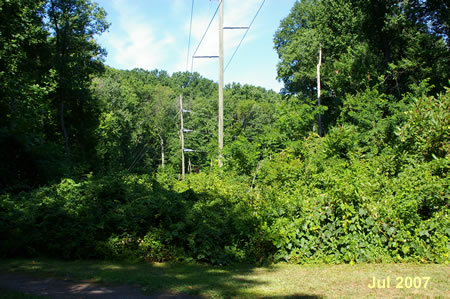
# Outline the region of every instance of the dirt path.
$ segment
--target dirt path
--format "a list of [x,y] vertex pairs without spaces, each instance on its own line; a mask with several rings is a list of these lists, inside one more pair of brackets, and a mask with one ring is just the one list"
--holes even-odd
[[79,281],[63,280],[51,278],[38,278],[24,275],[0,273],[0,288],[8,289],[18,291],[29,294],[36,295],[46,296],[57,299],[82,298],[108,298],[117,299],[121,298],[126,299],[170,298],[185,299],[201,298],[192,296],[167,293],[162,293],[150,296],[146,296],[139,291],[138,287],[126,286],[114,286],[84,281]]

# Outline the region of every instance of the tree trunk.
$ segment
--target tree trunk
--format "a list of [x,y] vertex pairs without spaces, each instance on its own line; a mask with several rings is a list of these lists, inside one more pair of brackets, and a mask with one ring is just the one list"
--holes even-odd
[[63,133],[65,150],[66,158],[69,159],[69,149],[68,136],[67,131],[65,125],[64,113],[65,103],[66,87],[64,83],[63,73],[63,58],[65,55],[65,48],[61,39],[62,38],[58,20],[56,16],[55,9],[55,3],[51,0],[51,9],[53,13],[53,23],[55,27],[56,46],[57,62],[57,67],[59,74],[59,81],[58,83],[59,87],[57,91],[60,105],[60,121],[61,129]]
[[161,155],[161,167],[164,168],[165,164],[165,159],[164,152],[165,150],[164,145],[164,141],[162,137],[162,135],[158,135],[160,138]]
[[64,115],[64,99],[61,99],[60,108],[60,122],[61,128],[63,133],[65,150],[66,158],[70,159],[69,158],[69,151],[68,136],[67,131],[65,126]]
[[253,190],[254,185],[257,175],[257,173],[261,166],[262,161],[259,161],[257,164],[254,175],[252,181],[251,186],[251,190]]

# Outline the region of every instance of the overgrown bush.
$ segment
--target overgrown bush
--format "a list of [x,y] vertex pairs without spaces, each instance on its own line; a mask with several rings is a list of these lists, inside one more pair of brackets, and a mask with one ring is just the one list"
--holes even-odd
[[[17,194],[0,195],[0,252],[2,256],[47,255],[65,258],[96,258],[146,260],[151,262],[173,260],[194,261],[222,264],[241,262],[345,263],[418,261],[448,263],[450,228],[448,213],[449,184],[448,117],[449,92],[436,98],[424,95],[425,86],[419,86],[415,95],[408,95],[387,117],[377,116],[365,123],[345,102],[343,113],[352,119],[332,128],[324,138],[312,133],[277,153],[272,153],[256,164],[257,155],[261,154],[257,145],[251,145],[247,139],[239,138],[230,146],[225,169],[213,169],[208,173],[189,174],[184,181],[175,180],[173,168],[160,169],[156,175],[121,173],[99,176],[90,175],[83,179],[64,179],[56,184]],[[379,142],[372,147],[370,140]],[[378,94],[369,93],[378,100]]]
[[178,192],[161,187],[159,183],[148,176],[123,174],[98,178],[94,177],[79,182],[69,179],[63,179],[60,183],[16,196],[6,195],[2,196],[0,209],[2,225],[1,230],[4,240],[0,249],[3,256],[20,255],[47,255],[65,258],[99,258],[144,259],[149,261],[184,260],[195,260],[221,264],[249,259],[247,252],[251,246],[251,238],[258,227],[258,220],[249,211],[249,205],[237,198],[233,188],[221,188],[222,181],[217,178],[211,187],[203,184],[189,185],[204,178],[191,176],[187,183],[178,183]]

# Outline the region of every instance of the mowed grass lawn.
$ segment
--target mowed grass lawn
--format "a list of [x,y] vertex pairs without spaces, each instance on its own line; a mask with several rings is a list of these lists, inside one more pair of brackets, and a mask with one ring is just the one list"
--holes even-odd
[[[139,286],[144,293],[149,294],[166,291],[204,296],[210,298],[270,297],[274,298],[310,296],[315,297],[382,297],[386,298],[399,297],[435,297],[450,298],[450,266],[430,264],[369,264],[347,265],[295,265],[281,264],[264,267],[241,266],[219,267],[198,264],[142,263],[131,263],[96,261],[63,261],[44,259],[15,259],[13,260],[0,260],[0,271],[78,280],[87,280],[105,283],[134,285]],[[375,277],[376,286],[371,288]]]

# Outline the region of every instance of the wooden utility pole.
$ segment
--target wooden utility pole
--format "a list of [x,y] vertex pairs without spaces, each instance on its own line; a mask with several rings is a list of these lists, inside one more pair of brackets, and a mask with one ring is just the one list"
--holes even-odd
[[184,132],[183,113],[183,107],[182,96],[181,93],[179,97],[180,111],[180,130],[181,150],[181,162],[182,172],[181,177],[183,181],[185,177],[185,164],[184,145]]
[[[317,90],[318,106],[322,105],[321,104],[321,94],[320,75],[320,71],[322,56],[322,51],[321,46],[320,44],[319,51],[319,60],[317,66]],[[322,124],[321,115],[319,112],[318,119],[318,135],[321,136],[322,136]]]
[[219,7],[219,89],[218,112],[218,147],[219,145],[218,152],[219,156],[218,157],[218,167],[222,167],[223,163],[222,159],[223,159],[222,153],[223,147],[224,122],[223,109],[223,87],[224,83],[223,60],[223,1],[225,0],[220,0]]

